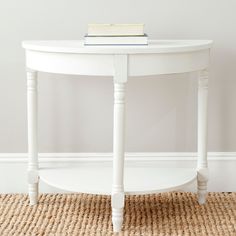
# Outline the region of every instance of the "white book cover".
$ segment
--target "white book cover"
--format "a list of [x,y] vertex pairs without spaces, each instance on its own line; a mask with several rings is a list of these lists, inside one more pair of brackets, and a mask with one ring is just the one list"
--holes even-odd
[[147,45],[148,43],[148,38],[146,34],[143,36],[91,36],[85,35],[84,40],[84,44],[87,45]]
[[127,35],[133,36],[144,35],[144,24],[88,24],[88,30],[87,34],[90,36],[122,36]]

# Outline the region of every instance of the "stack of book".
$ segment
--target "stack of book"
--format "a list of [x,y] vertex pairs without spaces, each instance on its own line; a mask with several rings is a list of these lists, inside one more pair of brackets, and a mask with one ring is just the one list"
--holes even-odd
[[84,44],[87,45],[147,45],[148,43],[148,37],[144,32],[144,24],[89,24],[88,27],[88,32],[84,37]]

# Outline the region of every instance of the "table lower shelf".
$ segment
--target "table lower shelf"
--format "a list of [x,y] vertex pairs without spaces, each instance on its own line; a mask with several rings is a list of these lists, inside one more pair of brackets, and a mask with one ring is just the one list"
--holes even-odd
[[[40,179],[48,184],[57,188],[72,192],[88,193],[93,194],[100,194],[107,195],[111,194],[112,184],[112,165],[104,165],[103,163],[95,164],[94,163],[77,167],[57,168],[44,168],[39,170]],[[190,168],[159,168],[148,166],[149,167],[131,166],[126,166],[124,170],[124,184],[125,194],[144,194],[168,191],[179,189],[184,186],[191,183],[196,179],[197,175],[196,169]]]

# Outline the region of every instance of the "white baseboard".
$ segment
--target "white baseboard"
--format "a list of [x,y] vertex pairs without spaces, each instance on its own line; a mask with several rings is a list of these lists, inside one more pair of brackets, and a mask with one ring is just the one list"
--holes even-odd
[[[209,152],[208,155],[210,175],[210,178],[208,190],[215,192],[236,192],[236,152]],[[0,193],[26,193],[27,191],[26,173],[27,163],[27,153],[0,153]],[[126,153],[125,157],[126,161],[134,165],[138,164],[147,165],[155,165],[159,167],[165,166],[166,167],[196,167],[197,153],[169,153],[165,152],[163,153]],[[64,166],[73,163],[73,165],[78,165],[82,162],[91,162],[95,161],[102,162],[112,161],[112,153],[39,153],[39,164],[44,167],[59,166]],[[40,183],[40,192],[62,192],[54,188],[43,183]],[[190,185],[190,188],[182,190],[191,191],[195,191],[195,187]]]

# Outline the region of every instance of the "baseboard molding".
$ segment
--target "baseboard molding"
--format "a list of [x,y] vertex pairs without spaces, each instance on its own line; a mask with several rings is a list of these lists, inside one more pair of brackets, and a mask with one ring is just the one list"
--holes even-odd
[[[209,152],[208,155],[210,175],[209,187],[209,191],[220,192],[236,192],[236,152]],[[27,168],[27,153],[0,153],[0,193],[23,193],[27,192],[26,170]],[[153,165],[160,167],[164,166],[167,167],[196,167],[197,153],[188,152],[178,153],[167,153],[169,152],[155,153],[125,153],[125,161],[133,165],[137,164],[146,165],[144,164]],[[73,165],[78,165],[89,162],[112,162],[112,153],[39,153],[39,164],[44,167],[59,166],[64,166],[69,164],[67,163],[73,163]],[[62,192],[54,188],[43,183],[40,183],[40,192]],[[185,191],[195,191],[195,186],[191,186]]]
[[[39,162],[43,163],[48,162],[79,162],[84,161],[88,162],[93,161],[112,161],[112,153],[39,153]],[[139,153],[135,153],[125,153],[125,160],[130,161],[143,161],[147,162],[164,161],[197,161],[197,152],[160,152],[156,153],[152,152]],[[27,162],[27,153],[0,153],[0,163],[12,162],[14,163]],[[236,152],[208,152],[208,161],[236,161]]]

